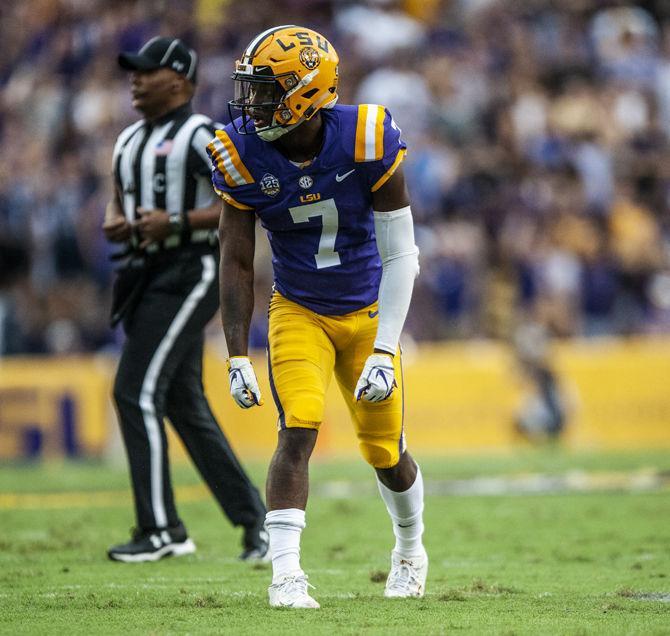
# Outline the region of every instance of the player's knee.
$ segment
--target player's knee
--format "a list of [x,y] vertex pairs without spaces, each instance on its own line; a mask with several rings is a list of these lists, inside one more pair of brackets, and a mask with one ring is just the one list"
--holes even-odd
[[359,440],[359,446],[361,454],[367,463],[374,468],[383,469],[390,468],[396,465],[399,460],[399,450],[397,440],[389,440],[382,438],[368,438]]
[[315,444],[318,433],[316,430],[305,428],[288,428],[280,431],[278,437],[278,443],[273,462],[276,462],[284,466],[289,466],[298,467],[306,465],[309,460]]

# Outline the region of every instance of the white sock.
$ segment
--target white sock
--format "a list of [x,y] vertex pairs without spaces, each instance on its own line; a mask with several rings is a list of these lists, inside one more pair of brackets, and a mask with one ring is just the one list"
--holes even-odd
[[424,527],[422,515],[424,506],[424,493],[422,473],[417,465],[417,472],[415,481],[410,488],[402,492],[392,491],[377,479],[379,490],[393,523],[393,529],[396,541],[394,550],[406,558],[418,556],[424,553],[422,538]]
[[303,574],[300,565],[300,541],[301,533],[305,526],[305,510],[291,508],[269,511],[266,515],[266,526],[268,531],[273,570],[273,583],[284,576],[291,574]]

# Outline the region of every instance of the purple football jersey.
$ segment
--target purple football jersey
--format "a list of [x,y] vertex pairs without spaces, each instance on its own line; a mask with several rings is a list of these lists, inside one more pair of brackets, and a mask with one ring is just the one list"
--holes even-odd
[[309,165],[302,167],[295,166],[271,143],[265,142],[256,135],[239,135],[230,123],[209,145],[208,152],[213,165],[212,176],[215,189],[225,201],[243,210],[255,211],[267,233],[271,245],[275,288],[287,298],[320,314],[342,315],[372,304],[377,298],[381,274],[381,263],[376,245],[372,207],[372,195],[393,173],[404,156],[406,147],[399,129],[386,109],[377,105],[340,106],[321,111],[324,124],[324,139],[321,151]]

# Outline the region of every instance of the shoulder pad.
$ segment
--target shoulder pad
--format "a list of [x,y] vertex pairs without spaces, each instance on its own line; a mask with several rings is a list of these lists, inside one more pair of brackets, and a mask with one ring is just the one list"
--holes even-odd
[[377,161],[383,158],[384,154],[384,147],[383,143],[384,131],[385,107],[372,104],[361,104],[358,108],[358,113],[356,125],[355,144],[355,151],[354,156],[355,162]]
[[232,188],[238,186],[254,183],[253,177],[243,162],[239,153],[229,135],[225,130],[217,130],[214,139],[208,144],[207,148],[217,168],[224,177],[226,184]]

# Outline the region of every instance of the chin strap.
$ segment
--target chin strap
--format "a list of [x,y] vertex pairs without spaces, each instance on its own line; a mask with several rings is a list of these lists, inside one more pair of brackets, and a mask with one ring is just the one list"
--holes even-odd
[[315,68],[315,70],[307,74],[291,89],[284,94],[283,100],[289,97],[298,90],[310,84],[313,79],[319,74],[319,70]]

